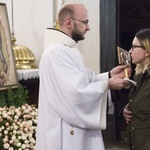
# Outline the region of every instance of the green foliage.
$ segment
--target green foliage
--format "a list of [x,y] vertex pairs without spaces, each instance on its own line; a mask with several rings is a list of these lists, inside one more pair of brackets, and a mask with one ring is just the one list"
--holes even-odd
[[29,93],[27,89],[20,84],[19,83],[18,88],[12,89],[14,88],[8,88],[10,89],[0,91],[0,107],[7,106],[7,107],[14,106],[18,107],[23,105],[23,104],[27,103],[27,99],[29,98]]

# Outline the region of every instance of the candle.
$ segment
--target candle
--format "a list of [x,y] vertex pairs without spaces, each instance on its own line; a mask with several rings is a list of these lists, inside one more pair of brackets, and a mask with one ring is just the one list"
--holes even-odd
[[129,78],[128,74],[127,69],[123,70],[125,71],[125,78]]

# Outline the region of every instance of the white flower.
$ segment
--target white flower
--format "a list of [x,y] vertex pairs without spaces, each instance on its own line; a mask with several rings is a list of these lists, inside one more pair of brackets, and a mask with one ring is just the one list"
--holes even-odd
[[20,141],[18,144],[17,142],[17,147],[20,147],[21,145]]
[[5,143],[4,145],[4,149],[8,149],[10,147],[9,143]]
[[12,135],[11,139],[14,140],[16,140],[16,136],[14,135]]
[[28,137],[31,138],[32,137],[32,133],[28,133]]
[[12,140],[10,140],[9,143],[11,144],[15,141]]
[[19,113],[20,109],[19,111],[19,108],[16,108],[15,111],[17,113]]
[[26,148],[26,145],[24,144],[22,144],[21,148],[24,149]]
[[34,121],[30,120],[28,121],[28,125],[32,126],[33,122]]
[[23,104],[22,109],[22,110],[26,110],[26,108]]
[[[26,144],[26,148],[30,148],[30,144],[28,144],[28,143]],[[26,150],[27,150],[27,149]]]
[[27,109],[24,111],[26,114],[30,112],[31,111]]
[[4,111],[3,114],[3,118],[7,118],[8,115],[6,111]]
[[28,138],[24,135],[22,135],[22,139],[25,140]]
[[6,136],[3,140],[4,143],[8,142],[8,138]]
[[[2,143],[1,145],[0,143],[0,150],[2,149],[13,150],[33,150],[35,145],[35,140],[36,130],[37,120],[38,110],[35,106],[26,104],[19,107],[17,108],[13,106],[6,108],[8,107],[0,107],[0,124],[1,122],[0,131],[0,138],[2,138],[3,136]],[[17,149],[16,147],[17,145]]]
[[8,128],[9,124],[7,121],[5,124]]
[[19,141],[21,139],[23,138],[20,136],[18,136]]
[[18,132],[15,130],[13,130],[13,134],[16,134]]
[[19,117],[18,115],[15,115],[14,118],[15,119],[17,120]]
[[27,140],[25,140],[25,144],[29,144],[29,141]]
[[5,129],[4,134],[7,135],[8,133],[7,129],[6,131]]
[[17,130],[18,128],[18,126],[16,125],[14,125],[14,129]]

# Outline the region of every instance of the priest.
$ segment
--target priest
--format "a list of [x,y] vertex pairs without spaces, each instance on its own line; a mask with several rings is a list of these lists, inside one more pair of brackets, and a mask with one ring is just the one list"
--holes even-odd
[[58,15],[58,19],[60,30],[51,29],[47,29],[45,33],[45,48],[40,63],[39,69],[40,85],[39,94],[38,117],[36,141],[36,150],[105,150],[101,130],[106,130],[106,113],[113,113],[113,104],[110,95],[110,89],[119,90],[130,84],[124,80],[124,69],[129,66],[120,66],[116,67],[109,72],[106,72],[101,74],[95,75],[94,71],[88,68],[84,59],[81,53],[78,49],[78,41],[84,40],[86,32],[90,30],[88,14],[87,9],[81,4],[65,4],[61,9]]

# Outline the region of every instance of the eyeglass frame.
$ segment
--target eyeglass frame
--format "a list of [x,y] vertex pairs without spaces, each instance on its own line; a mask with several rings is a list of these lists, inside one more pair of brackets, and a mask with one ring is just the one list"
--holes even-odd
[[89,21],[90,20],[81,20],[71,17],[70,18],[72,19],[80,22],[84,24],[84,25],[88,25]]
[[136,48],[140,48],[145,49],[145,47],[141,45],[131,45],[131,49],[134,50]]

